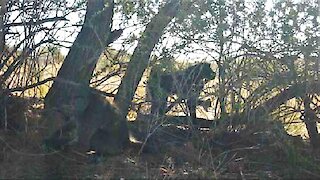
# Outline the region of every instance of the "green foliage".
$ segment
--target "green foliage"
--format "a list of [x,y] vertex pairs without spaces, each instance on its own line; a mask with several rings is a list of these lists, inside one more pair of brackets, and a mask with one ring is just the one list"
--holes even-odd
[[156,12],[158,8],[163,2],[159,2],[158,0],[146,0],[132,1],[124,0],[120,0],[116,3],[118,4],[118,9],[117,7],[116,11],[121,13],[124,19],[124,23],[129,23],[135,15],[138,19],[138,21],[140,21],[143,23],[147,23]]

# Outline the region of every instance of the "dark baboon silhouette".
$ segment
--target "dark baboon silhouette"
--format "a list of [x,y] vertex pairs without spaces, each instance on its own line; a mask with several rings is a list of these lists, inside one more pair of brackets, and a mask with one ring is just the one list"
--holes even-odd
[[106,100],[105,97],[100,94],[93,92],[91,92],[88,99],[89,99],[88,105],[84,112],[82,117],[80,118],[78,135],[79,139],[78,141],[81,146],[88,147],[93,150],[100,154],[108,154],[112,155],[120,152],[126,145],[129,141],[128,129],[127,126],[126,119],[122,119],[122,116],[117,108]]
[[169,110],[170,110],[167,106],[167,100],[168,96],[175,94],[177,95],[180,101],[184,100],[185,101],[190,113],[190,116],[196,118],[196,107],[197,103],[200,93],[204,86],[207,81],[214,78],[215,74],[211,68],[209,63],[199,63],[188,68],[184,70],[178,71],[170,74],[166,74],[153,70],[151,72],[149,81],[148,86],[152,100],[151,99],[152,104],[151,111],[152,114],[158,113],[163,115]]
[[54,149],[63,147],[74,142],[83,150],[94,150],[98,154],[104,154],[111,155],[119,153],[126,145],[129,141],[128,129],[127,126],[126,119],[122,117],[120,113],[116,107],[108,102],[103,95],[96,90],[89,88],[88,96],[86,98],[86,103],[85,101],[86,106],[83,113],[82,113],[72,120],[67,121],[62,128],[61,128],[56,132],[49,138],[45,140],[46,145],[47,145]]

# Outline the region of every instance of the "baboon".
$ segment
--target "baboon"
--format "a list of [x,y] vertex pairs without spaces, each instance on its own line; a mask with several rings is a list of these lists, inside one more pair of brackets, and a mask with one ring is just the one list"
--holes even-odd
[[[126,145],[129,141],[128,128],[127,129],[126,119],[121,116],[116,107],[108,102],[103,95],[96,90],[89,88],[89,92],[87,98],[87,105],[83,113],[78,116],[76,120],[70,120],[59,130],[55,134],[45,141],[52,147],[61,147],[62,145],[54,143],[60,143],[70,144],[70,141],[75,140],[76,144],[83,150],[94,150],[98,155],[104,154],[111,155],[119,153]],[[70,133],[71,134],[76,137],[70,137]],[[65,130],[65,132],[61,133],[62,130]]]
[[[110,146],[117,146],[121,147],[128,142],[128,130],[126,122],[126,119],[122,117],[119,111],[115,106],[110,104],[102,95],[94,92],[91,92],[88,99],[89,99],[88,105],[80,119],[79,128],[79,142],[81,145],[88,146],[96,150],[100,149],[102,150],[109,151],[105,148],[114,148]],[[94,143],[98,141],[102,143]],[[106,136],[111,136],[107,139]],[[105,145],[107,147],[101,147]]]
[[191,117],[196,118],[196,109],[197,103],[200,93],[204,86],[207,81],[214,78],[215,74],[211,68],[209,63],[199,63],[188,68],[184,70],[178,71],[174,73],[168,74],[163,74],[163,72],[159,72],[151,70],[150,78],[148,83],[148,87],[152,99],[151,102],[152,102],[151,113],[154,114],[158,113],[163,115],[169,110],[167,106],[167,97],[174,94],[177,95],[180,101],[185,101],[189,111]]

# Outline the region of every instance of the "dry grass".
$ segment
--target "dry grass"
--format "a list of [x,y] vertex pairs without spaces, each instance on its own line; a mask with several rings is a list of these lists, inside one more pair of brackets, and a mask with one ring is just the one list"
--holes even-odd
[[[316,159],[319,158],[319,154],[310,150],[308,144],[300,138],[289,136],[283,131],[280,130],[276,124],[270,123],[260,123],[259,126],[249,126],[245,129],[236,132],[232,131],[228,132],[219,131],[219,129],[212,129],[208,131],[196,131],[192,137],[174,145],[169,143],[169,139],[158,137],[162,140],[160,144],[161,150],[158,152],[139,154],[140,146],[131,146],[120,155],[103,159],[100,163],[93,163],[92,159],[88,158],[86,154],[78,151],[74,148],[70,147],[64,150],[49,153],[43,150],[41,142],[42,133],[36,129],[30,129],[30,131],[17,133],[1,131],[0,136],[1,151],[0,156],[0,179],[18,179],[22,178],[33,179],[81,179],[85,178],[94,179],[117,179],[121,178],[130,179],[160,179],[167,178],[190,179],[217,179],[224,178],[231,179],[240,178],[244,179],[277,178],[319,178],[320,168]],[[164,131],[169,132],[170,131],[163,128]]]

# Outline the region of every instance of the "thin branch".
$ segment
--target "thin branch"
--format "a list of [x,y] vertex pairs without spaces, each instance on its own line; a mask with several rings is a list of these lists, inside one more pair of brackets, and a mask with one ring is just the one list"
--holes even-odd
[[34,84],[26,86],[27,87],[18,87],[10,89],[7,89],[7,92],[10,93],[14,92],[23,91],[33,88],[37,87],[38,86],[42,85],[50,81],[52,81],[56,78],[55,77],[52,77],[48,78],[44,80],[38,82]]
[[3,26],[6,28],[20,26],[25,26],[38,25],[49,22],[62,21],[70,21],[64,17],[52,17],[54,18],[49,18],[36,21],[23,22],[19,22],[6,24]]

